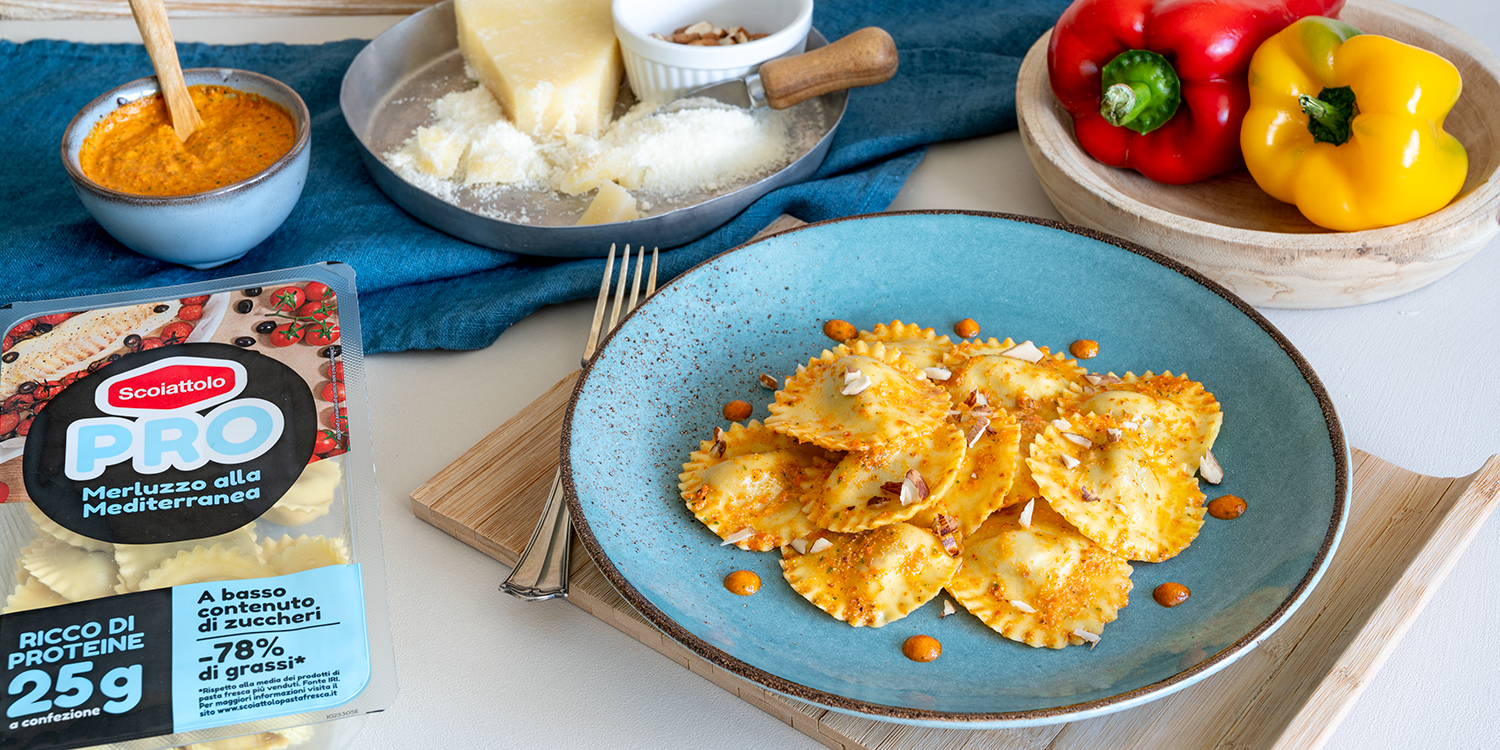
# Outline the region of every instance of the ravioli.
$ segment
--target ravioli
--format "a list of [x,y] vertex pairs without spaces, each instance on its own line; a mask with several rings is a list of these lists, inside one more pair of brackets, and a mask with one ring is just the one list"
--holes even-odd
[[260,561],[270,565],[277,575],[285,575],[315,568],[348,563],[349,555],[343,540],[320,535],[311,537],[304,535],[294,539],[289,535],[284,535],[278,539],[265,538],[258,545],[257,556]]
[[[1180,375],[1094,376],[1067,355],[1008,338],[954,342],[930,329],[893,319],[807,361],[777,392],[765,424],[733,425],[693,451],[679,478],[679,491],[695,514],[722,538],[754,551],[781,544],[783,576],[798,594],[835,618],[857,627],[879,627],[908,615],[946,587],[966,608],[1002,636],[1035,647],[1059,648],[1096,642],[1130,599],[1132,560],[1159,562],[1177,554],[1195,539],[1203,523],[1204,497],[1192,475],[1212,447],[1223,421],[1219,403],[1201,384]],[[802,514],[766,512],[801,494]]]
[[1131,560],[1158,562],[1171,558],[1189,545],[1202,527],[1205,510],[1202,506],[1204,495],[1187,469],[1159,450],[1154,438],[1138,429],[1124,427],[1122,421],[1109,414],[1077,413],[1068,416],[1066,431],[1053,424],[1037,437],[1027,463],[1049,504],[1084,535],[1118,555]]
[[1049,421],[1042,416],[1035,407],[1035,402],[1031,402],[1026,409],[1013,409],[1009,412],[1016,421],[1018,436],[1018,460],[1014,478],[1001,507],[1008,507],[1043,497],[1041,490],[1033,476],[1029,465],[1025,459],[1030,453],[1036,436],[1045,429]]
[[901,359],[899,354],[878,342],[873,345],[857,340],[848,345],[841,345],[808,362],[778,391],[765,424],[780,433],[833,450],[868,451],[929,433],[945,420],[950,404],[947,392]]
[[1084,391],[1086,370],[1060,353],[1051,355],[1046,347],[1033,348],[1034,362],[1023,351],[1030,342],[1019,344],[1008,338],[1002,341],[992,338],[987,341],[968,342],[954,346],[948,358],[948,366],[952,374],[946,385],[954,402],[968,403],[979,393],[989,405],[1022,410],[1037,409],[1045,419],[1055,418],[1060,405],[1076,401]]
[[908,364],[919,369],[938,367],[943,364],[953,345],[947,336],[937,336],[933,328],[923,328],[914,324],[906,324],[894,319],[889,325],[877,323],[871,331],[859,331],[858,340],[872,343],[883,343],[887,349],[897,351]]
[[32,503],[28,502],[23,505],[38,530],[60,540],[79,547],[93,551],[112,551],[114,545],[110,543],[84,536],[68,530],[47,516]]
[[308,464],[290,488],[263,516],[268,521],[284,526],[299,526],[307,524],[328,513],[332,505],[341,475],[341,467],[337,459],[322,459]]
[[1087,642],[1081,631],[1097,638],[1129,601],[1132,568],[1127,562],[1084,537],[1042,501],[1035,505],[1027,528],[1020,523],[1022,508],[1010,508],[993,515],[967,540],[960,566],[946,588],[973,615],[1005,637],[1033,647],[1061,648]]
[[17,612],[54,606],[69,603],[69,599],[54,591],[34,577],[28,575],[17,587],[14,592],[7,597],[3,613]]
[[[821,491],[810,500],[806,509],[808,517],[821,528],[847,533],[857,532],[908,519],[937,502],[954,483],[965,456],[964,434],[956,425],[944,424],[925,437],[912,439],[897,446],[864,452],[851,452],[835,467],[824,483]],[[903,487],[910,472],[916,472],[927,495],[903,497]]]
[[150,590],[187,584],[269,577],[277,574],[272,566],[261,561],[255,553],[248,553],[236,548],[227,549],[217,544],[209,548],[200,546],[188,551],[181,551],[174,557],[163,562],[141,580],[140,590]]
[[782,569],[785,578],[794,590],[818,608],[854,627],[880,627],[905,616],[936,596],[948,582],[958,566],[958,561],[946,553],[938,537],[930,531],[899,522],[855,534],[824,532],[819,538],[827,538],[832,545],[820,551],[801,554],[789,547],[783,548]]
[[190,551],[199,546],[211,547],[215,544],[253,554],[257,549],[253,523],[226,534],[209,538],[157,544],[135,545],[115,545],[114,556],[119,569],[120,584],[117,588],[119,594],[139,590],[140,581],[152,570],[167,560],[175,557],[179,552]]
[[734,543],[742,549],[767,552],[813,531],[815,527],[802,510],[809,496],[815,494],[838,456],[810,444],[801,444],[752,420],[746,427],[734,423],[728,431],[716,431],[716,440],[700,442],[700,449],[693,452],[679,477],[679,490],[690,511],[721,539],[737,538]]
[[1020,463],[1020,428],[1011,414],[1003,409],[978,408],[960,405],[957,425],[965,436],[966,447],[964,459],[958,470],[956,481],[941,499],[948,513],[959,521],[961,534],[970,535],[995,511],[1005,506]]
[[110,553],[89,550],[74,546],[50,536],[41,536],[21,551],[21,565],[41,583],[70,601],[81,601],[114,595],[118,577],[118,569]]
[[1184,376],[1173,376],[1169,371],[1159,376],[1149,372],[1138,378],[1129,372],[1121,383],[1108,385],[1110,389],[1088,397],[1080,407],[1081,411],[1112,415],[1122,422],[1130,423],[1157,441],[1161,449],[1172,453],[1176,462],[1188,466],[1190,474],[1215,442],[1222,423],[1222,414],[1215,398],[1205,390],[1201,384]]
[[[1060,353],[1052,355],[1046,347],[1028,347],[1029,341],[1018,344],[1009,337],[1003,341],[992,339],[957,344],[947,360],[953,376],[946,383],[954,402],[989,406],[1010,412],[1019,428],[1018,451],[1022,459],[1029,454],[1032,440],[1060,410],[1077,402],[1084,394],[1086,371]],[[1019,504],[1042,496],[1024,460],[1018,462],[1014,478],[1000,507]]]

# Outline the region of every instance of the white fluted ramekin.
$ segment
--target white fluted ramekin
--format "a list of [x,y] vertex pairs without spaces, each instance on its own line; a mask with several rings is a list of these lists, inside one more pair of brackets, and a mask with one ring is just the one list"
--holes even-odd
[[[613,0],[612,7],[615,33],[619,40],[627,77],[638,101],[669,102],[696,88],[755,72],[761,63],[782,56],[801,53],[812,25],[813,0]],[[705,20],[721,28],[743,27],[748,33],[766,33],[770,35],[748,43],[719,46],[695,46],[678,44],[651,37],[654,32],[668,37],[675,29]]]

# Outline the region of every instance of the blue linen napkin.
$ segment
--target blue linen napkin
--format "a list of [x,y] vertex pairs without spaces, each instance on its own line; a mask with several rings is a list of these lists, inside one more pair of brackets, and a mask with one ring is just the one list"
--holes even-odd
[[[440,348],[471,349],[486,347],[506,328],[543,305],[596,295],[604,260],[553,261],[493,250],[450,237],[412,218],[380,192],[366,172],[337,103],[342,75],[365,41],[350,40],[318,45],[178,45],[183,67],[231,67],[265,73],[294,87],[312,113],[312,158],[303,198],[282,227],[240,261],[203,272],[142,257],[116,242],[92,220],[73,192],[58,155],[63,130],[77,111],[108,88],[153,73],[141,45],[94,45],[45,40],[22,44],[0,41],[0,134],[0,292],[0,303],[168,285],[334,260],[350,264],[357,272],[366,352]],[[1030,45],[1056,21],[1068,0],[818,0],[813,25],[831,40],[872,24],[892,32],[900,52],[900,72],[886,84],[856,90],[825,162],[810,181],[771,192],[710,236],[661,255],[662,282],[749,238],[784,212],[811,222],[885,209],[921,158],[926,144],[1008,130],[1016,125],[1014,90],[1019,63]]]

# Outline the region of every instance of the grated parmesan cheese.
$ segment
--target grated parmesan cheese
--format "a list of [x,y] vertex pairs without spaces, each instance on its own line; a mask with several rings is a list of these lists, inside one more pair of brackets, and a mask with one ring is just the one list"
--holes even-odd
[[389,166],[410,183],[446,201],[454,202],[459,188],[511,188],[549,190],[568,195],[588,193],[606,182],[650,193],[665,201],[732,188],[784,167],[801,151],[790,110],[747,111],[702,99],[703,105],[655,115],[656,103],[641,103],[624,114],[597,138],[581,134],[541,142],[514,127],[486,87],[447,94],[430,105],[431,120],[383,157]]

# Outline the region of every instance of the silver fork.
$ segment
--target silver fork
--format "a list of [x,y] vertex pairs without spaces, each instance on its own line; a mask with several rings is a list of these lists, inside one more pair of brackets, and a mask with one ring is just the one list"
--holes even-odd
[[[560,465],[554,476],[549,495],[536,528],[508,578],[501,585],[501,590],[527,601],[538,601],[567,596],[571,539],[571,518],[564,494]],[[630,248],[628,244],[621,258],[621,267],[608,327],[602,325],[609,296],[616,248],[612,244],[604,273],[588,339],[582,357],[582,365],[586,366],[594,354],[602,334],[615,329],[621,316],[629,268]],[[639,295],[644,262],[644,246],[640,246],[627,306],[622,311],[628,313],[644,298]],[[651,296],[656,288],[658,252],[653,249],[645,297]]]

